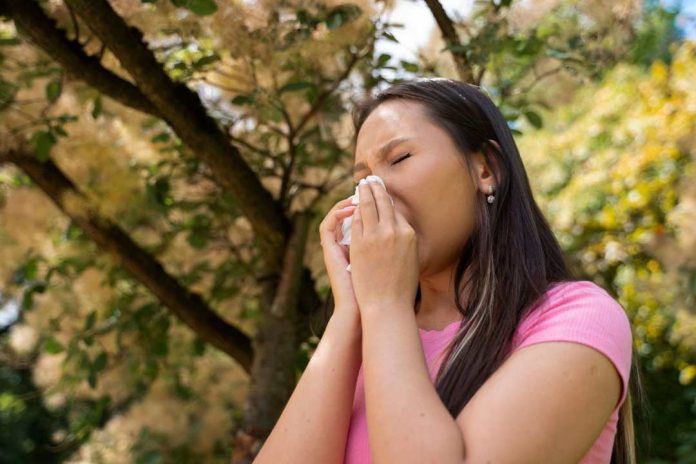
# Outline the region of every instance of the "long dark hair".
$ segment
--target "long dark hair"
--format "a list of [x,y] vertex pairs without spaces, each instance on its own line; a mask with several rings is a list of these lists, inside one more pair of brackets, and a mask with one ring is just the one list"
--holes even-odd
[[[388,100],[403,99],[420,103],[426,115],[432,122],[446,131],[455,143],[473,174],[470,153],[481,152],[488,160],[495,179],[495,201],[490,205],[486,199],[487,193],[481,192],[476,203],[476,225],[471,237],[459,256],[453,282],[457,308],[464,317],[460,329],[453,339],[438,372],[435,385],[440,397],[452,416],[456,417],[476,392],[508,356],[513,336],[521,320],[540,300],[549,288],[559,283],[581,280],[574,276],[550,227],[534,199],[523,163],[506,120],[491,99],[478,86],[443,78],[429,78],[401,82],[361,102],[353,111],[355,140],[365,120],[377,106]],[[635,452],[631,394],[630,387],[626,399],[621,407],[611,463],[635,464]],[[642,395],[635,355],[630,384]],[[419,285],[414,306],[419,307],[421,294]]]

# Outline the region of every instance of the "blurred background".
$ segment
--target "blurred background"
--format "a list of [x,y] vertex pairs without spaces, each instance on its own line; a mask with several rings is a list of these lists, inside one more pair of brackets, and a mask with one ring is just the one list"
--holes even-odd
[[0,0],[0,463],[155,463],[246,462],[254,445],[270,431],[326,324],[322,310],[329,291],[318,240],[318,225],[333,203],[352,194],[351,110],[356,101],[397,81],[441,75],[480,85],[503,110],[516,137],[536,197],[577,273],[609,290],[625,308],[633,324],[634,343],[647,404],[634,403],[640,463],[696,463],[696,2],[651,0],[327,1],[311,0]]

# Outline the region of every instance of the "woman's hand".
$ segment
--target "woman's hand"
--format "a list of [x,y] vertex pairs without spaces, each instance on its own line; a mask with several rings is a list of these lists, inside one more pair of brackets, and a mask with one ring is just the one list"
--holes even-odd
[[417,291],[419,274],[417,238],[414,230],[406,220],[394,207],[385,189],[381,184],[362,181],[359,185],[359,204],[353,215],[350,252],[351,275],[356,298],[360,312],[364,321],[365,311],[379,311],[394,308],[413,307]]
[[339,244],[340,237],[341,223],[344,218],[349,216],[357,206],[351,204],[351,197],[340,201],[334,205],[319,226],[320,236],[320,243],[322,247],[325,265],[330,282],[336,310],[354,312],[353,316],[359,320],[359,314],[350,274],[346,269],[349,262],[348,247]]

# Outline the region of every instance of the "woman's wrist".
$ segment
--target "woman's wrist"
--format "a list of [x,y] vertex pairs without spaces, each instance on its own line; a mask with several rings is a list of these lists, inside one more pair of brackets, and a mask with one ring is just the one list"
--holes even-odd
[[360,314],[358,308],[348,307],[339,307],[341,306],[335,308],[328,322],[327,329],[328,331],[329,326],[333,326],[337,327],[338,331],[342,333],[348,333],[353,334],[359,339],[362,331],[361,327]]

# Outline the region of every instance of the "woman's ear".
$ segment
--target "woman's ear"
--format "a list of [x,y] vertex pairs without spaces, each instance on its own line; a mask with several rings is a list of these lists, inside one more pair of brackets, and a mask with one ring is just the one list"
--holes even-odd
[[478,182],[481,190],[487,192],[488,192],[488,185],[494,185],[494,190],[496,187],[494,183],[495,176],[493,170],[499,168],[498,163],[498,157],[494,151],[500,152],[500,145],[494,140],[488,139],[483,145],[481,150],[475,155],[475,159],[477,166]]
[[489,144],[493,145],[499,153],[501,151],[500,144],[499,146],[498,142],[492,139],[488,139],[487,142]]
[[480,156],[476,157],[479,163],[479,176],[486,174],[489,175],[493,175],[493,170],[499,168],[496,153],[493,153],[494,150],[500,153],[500,146],[495,140],[489,139],[483,143],[480,152]]

